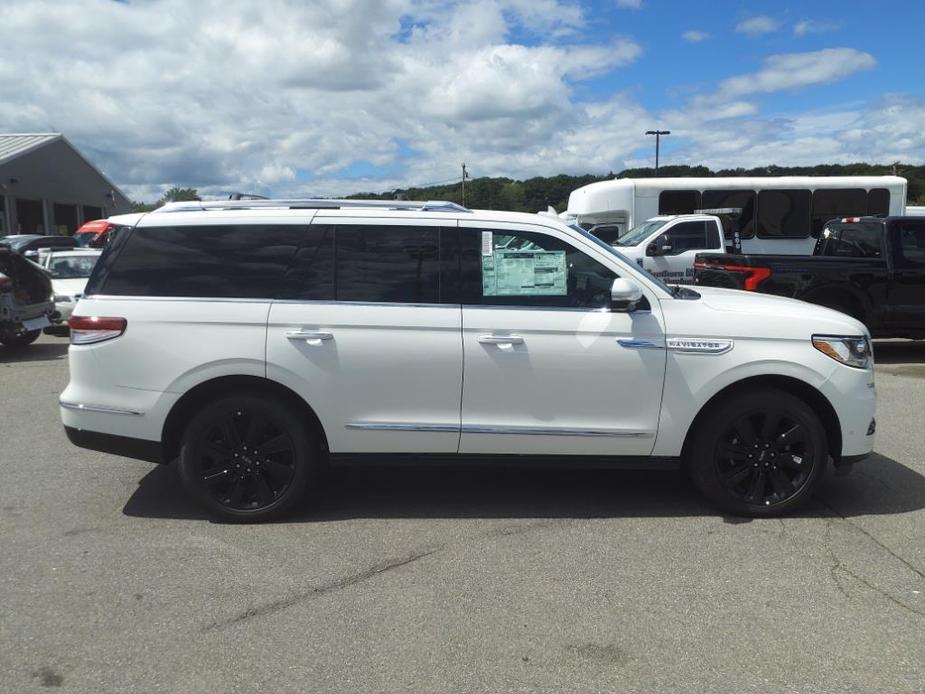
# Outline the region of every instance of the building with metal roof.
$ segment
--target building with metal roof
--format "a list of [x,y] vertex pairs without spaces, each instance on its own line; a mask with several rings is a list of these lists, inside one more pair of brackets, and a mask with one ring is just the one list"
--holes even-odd
[[130,211],[131,203],[121,191],[101,172],[94,166],[60,133],[26,133],[22,134],[0,134],[0,236],[11,234],[72,234],[83,222]]

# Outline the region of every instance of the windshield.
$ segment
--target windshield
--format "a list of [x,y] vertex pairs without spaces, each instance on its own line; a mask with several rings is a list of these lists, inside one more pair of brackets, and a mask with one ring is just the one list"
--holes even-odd
[[629,231],[613,243],[617,246],[636,246],[667,223],[667,220],[654,220],[647,221]]
[[[569,227],[584,237],[618,258],[619,260],[628,265],[634,265],[633,262],[613,247],[582,228],[576,224],[568,224]],[[673,290],[661,280],[643,268],[640,264],[636,264],[635,269],[670,295],[674,295]]]
[[49,260],[48,270],[53,279],[65,279],[88,278],[92,271],[99,256],[95,254],[90,255],[54,257]]
[[91,247],[98,236],[98,233],[89,232],[85,232],[74,235],[77,247]]

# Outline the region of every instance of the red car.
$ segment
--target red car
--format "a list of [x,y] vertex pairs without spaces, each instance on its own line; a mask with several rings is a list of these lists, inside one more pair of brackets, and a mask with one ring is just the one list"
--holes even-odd
[[112,223],[106,219],[99,219],[86,222],[76,231],[74,237],[77,242],[78,247],[100,248],[105,246],[108,242],[108,237],[111,231],[119,226]]

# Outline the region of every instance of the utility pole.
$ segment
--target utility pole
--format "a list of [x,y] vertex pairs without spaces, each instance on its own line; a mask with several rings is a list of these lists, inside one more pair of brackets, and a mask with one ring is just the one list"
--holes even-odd
[[655,175],[658,176],[659,164],[659,159],[660,137],[664,135],[670,135],[672,131],[664,130],[650,130],[645,133],[647,135],[655,135],[656,139],[656,147],[655,170]]
[[468,176],[465,163],[462,163],[461,168],[462,166],[462,206],[465,207],[465,181]]

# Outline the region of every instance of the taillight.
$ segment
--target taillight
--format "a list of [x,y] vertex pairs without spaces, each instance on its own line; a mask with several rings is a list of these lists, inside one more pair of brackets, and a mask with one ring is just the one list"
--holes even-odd
[[72,316],[68,321],[70,332],[70,343],[81,345],[97,343],[121,336],[125,331],[127,324],[127,319],[118,317],[106,317]]
[[744,285],[744,289],[748,291],[756,291],[759,285],[771,276],[772,272],[770,268],[766,267],[750,267],[731,265],[719,263],[707,263],[703,261],[695,261],[694,268],[701,270],[723,270],[733,272],[739,272],[745,274]]

